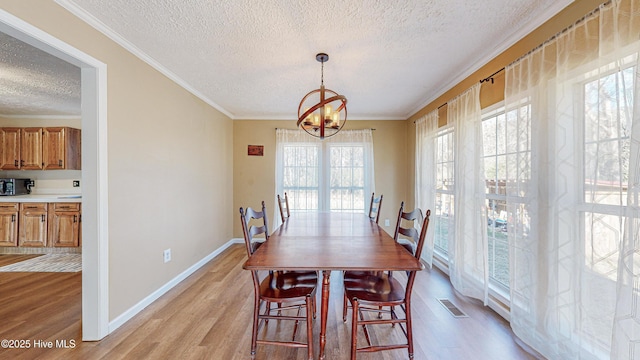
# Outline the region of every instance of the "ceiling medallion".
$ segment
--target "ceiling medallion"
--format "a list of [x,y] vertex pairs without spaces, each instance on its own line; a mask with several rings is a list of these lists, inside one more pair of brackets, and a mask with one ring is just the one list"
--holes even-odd
[[321,62],[321,84],[320,88],[312,91],[305,95],[301,101],[298,108],[298,117],[297,126],[313,136],[322,139],[332,136],[339,132],[346,122],[347,118],[346,97],[338,94],[335,92],[324,87],[323,78],[324,62],[328,61],[329,57],[326,53],[320,53],[316,55],[317,61]]

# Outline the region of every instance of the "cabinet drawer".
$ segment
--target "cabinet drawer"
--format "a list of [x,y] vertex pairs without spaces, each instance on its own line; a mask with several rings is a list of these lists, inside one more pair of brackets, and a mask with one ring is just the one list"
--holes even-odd
[[80,203],[51,203],[49,209],[55,211],[79,211],[80,209]]
[[20,206],[20,210],[23,211],[39,211],[46,212],[47,210],[47,203],[21,203]]
[[18,211],[19,209],[19,203],[0,203],[0,212],[11,212]]

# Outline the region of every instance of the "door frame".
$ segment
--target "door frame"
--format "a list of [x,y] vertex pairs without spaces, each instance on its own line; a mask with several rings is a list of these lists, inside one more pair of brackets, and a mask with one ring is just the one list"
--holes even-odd
[[108,247],[108,182],[107,141],[107,65],[98,60],[1,9],[0,10],[0,31],[50,54],[79,67],[81,71],[82,163],[82,239],[82,341],[97,341],[109,334],[109,297],[108,276],[109,270]]

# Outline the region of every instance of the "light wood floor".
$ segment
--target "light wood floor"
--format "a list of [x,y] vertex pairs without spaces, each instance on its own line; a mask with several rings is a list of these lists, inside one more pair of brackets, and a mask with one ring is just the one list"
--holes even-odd
[[[32,349],[0,349],[0,359],[249,359],[253,294],[250,273],[241,269],[246,258],[245,249],[240,245],[234,245],[148,307],[130,321],[99,342],[81,342],[81,275],[77,273],[0,273],[0,339],[30,340]],[[413,295],[415,359],[535,359],[517,345],[507,322],[477,301],[471,301],[455,295],[445,275],[439,271],[426,269],[418,274]],[[330,307],[327,329],[327,359],[349,359],[350,321],[342,322],[342,295],[340,273],[335,271],[332,275]],[[257,359],[305,359],[306,350],[259,345]],[[58,349],[34,348],[36,340],[54,341],[75,341],[75,349]],[[359,355],[359,359],[407,359],[407,350],[395,350],[390,352]],[[448,298],[470,316],[466,318],[455,318],[438,302],[437,298]],[[398,337],[398,327],[383,326],[373,330],[373,339],[380,340]],[[268,335],[291,336],[290,327],[282,322],[270,322],[267,327]],[[314,344],[317,357],[319,318],[314,324]],[[298,336],[304,340],[306,331],[299,331]]]

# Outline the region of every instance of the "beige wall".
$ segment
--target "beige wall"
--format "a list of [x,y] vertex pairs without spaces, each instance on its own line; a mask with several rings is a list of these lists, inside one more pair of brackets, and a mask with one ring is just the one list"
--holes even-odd
[[[234,122],[234,230],[234,236],[241,238],[242,232],[239,217],[239,207],[260,207],[260,201],[265,200],[268,214],[271,218],[276,205],[275,199],[275,128],[295,128],[295,121],[238,120]],[[404,185],[407,181],[408,168],[407,149],[405,138],[407,125],[405,121],[347,121],[344,129],[358,129],[373,128],[374,158],[376,193],[384,195],[380,224],[384,225],[384,219],[390,219],[391,226],[384,228],[389,232],[393,232],[400,202],[407,200],[408,192]],[[264,145],[264,156],[247,156],[247,145]]]
[[[195,97],[94,29],[51,1],[26,1],[0,0],[0,8],[39,28],[107,65],[107,78],[109,221],[109,319],[114,319],[232,238],[233,178],[233,121]],[[172,249],[172,262],[163,263],[162,252],[168,248]],[[82,238],[85,243],[93,239]]]

